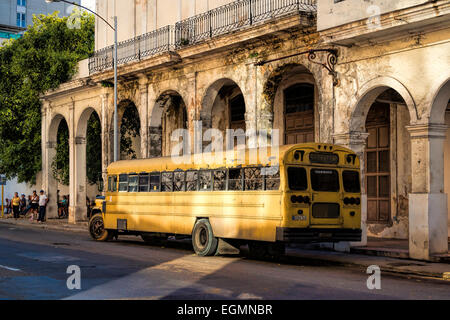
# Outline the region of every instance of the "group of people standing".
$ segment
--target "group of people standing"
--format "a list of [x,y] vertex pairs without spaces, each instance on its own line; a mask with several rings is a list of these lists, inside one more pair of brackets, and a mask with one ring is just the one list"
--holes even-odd
[[12,200],[6,199],[5,213],[9,215],[12,211],[14,219],[19,219],[21,215],[25,216],[30,212],[30,220],[32,221],[36,219],[39,224],[45,222],[46,214],[46,209],[48,202],[48,198],[43,190],[41,190],[39,196],[35,190],[32,195],[28,196],[28,201],[23,193],[20,198],[19,195],[16,191]]

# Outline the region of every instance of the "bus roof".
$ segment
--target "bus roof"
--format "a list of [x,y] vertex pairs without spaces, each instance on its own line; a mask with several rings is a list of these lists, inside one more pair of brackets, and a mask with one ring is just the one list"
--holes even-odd
[[[230,153],[224,152],[222,156],[214,159],[214,153],[207,153],[190,155],[186,157],[164,157],[156,158],[118,161],[110,164],[107,170],[109,174],[133,173],[150,172],[156,172],[197,169],[213,169],[229,167],[266,166],[273,166],[285,163],[286,157],[294,150],[308,150],[318,152],[343,152],[351,154],[356,154],[347,148],[330,144],[316,143],[306,143],[304,144],[286,145],[278,147],[278,155],[271,156],[272,149],[268,147],[266,152],[267,156],[264,155],[263,149],[256,149],[234,150]],[[245,160],[242,156],[245,151]]]

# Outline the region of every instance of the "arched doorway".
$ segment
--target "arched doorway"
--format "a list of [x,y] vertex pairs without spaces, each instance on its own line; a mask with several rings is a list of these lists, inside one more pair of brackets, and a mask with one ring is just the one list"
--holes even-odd
[[87,201],[92,202],[100,192],[99,187],[102,177],[102,151],[101,128],[100,118],[95,108],[89,107],[84,109],[77,123],[74,148],[74,172],[73,176],[75,180],[72,185],[70,204],[73,209],[70,212],[69,221],[74,222],[82,220],[86,220],[90,217],[87,204]]
[[[150,156],[152,157],[171,156],[176,147],[182,144],[183,150],[188,151],[189,149],[189,138],[187,134],[188,124],[187,108],[181,95],[174,91],[166,91],[158,97],[152,111],[149,136],[150,144]],[[182,151],[180,148],[177,155],[181,155]],[[176,130],[183,129],[183,132]],[[176,134],[179,136],[172,136]]]
[[[246,144],[246,107],[245,98],[238,84],[232,80],[228,79],[221,79],[214,82],[206,91],[202,104],[201,118],[204,131],[210,129],[218,129],[222,134],[224,147],[233,148],[240,144]],[[230,138],[229,145],[227,145],[227,130],[232,130]],[[212,143],[205,140],[204,145]]]
[[62,192],[68,192],[70,179],[70,166],[69,155],[70,151],[69,140],[69,131],[68,124],[65,117],[60,114],[55,114],[52,118],[47,128],[47,132],[45,144],[45,151],[43,157],[44,164],[43,187],[47,193],[49,200],[47,208],[47,218],[54,218],[58,216],[57,207],[58,194]]
[[[122,100],[118,106],[118,117],[119,139],[119,160],[124,160],[137,159],[141,158],[141,137],[140,139],[141,122],[139,112],[135,104],[129,100]],[[114,118],[112,116],[109,134],[110,136],[110,151],[109,149],[110,159],[114,159]]]
[[51,201],[59,201],[60,195],[69,193],[70,175],[70,158],[69,135],[69,130],[68,125],[65,119],[61,118],[59,121],[56,138],[56,152],[54,157],[51,161],[51,168],[53,177],[56,181],[56,198]]
[[284,90],[284,126],[285,130],[284,135],[284,144],[292,144],[314,142],[314,116],[315,94],[314,85],[306,83],[298,83],[289,87]]
[[364,178],[365,192],[367,196],[367,220],[370,235],[396,238],[407,239],[409,223],[408,219],[409,211],[408,197],[411,190],[410,136],[406,127],[410,124],[410,116],[404,100],[398,92],[392,89],[385,89],[372,100],[365,119],[365,128],[368,134],[367,144],[364,154]]
[[305,66],[298,64],[286,64],[275,69],[265,83],[263,95],[265,97],[264,102],[266,108],[273,112],[273,130],[278,130],[279,134],[279,145],[312,142],[316,141],[320,126],[318,107],[320,103],[320,91],[316,84],[314,76]]

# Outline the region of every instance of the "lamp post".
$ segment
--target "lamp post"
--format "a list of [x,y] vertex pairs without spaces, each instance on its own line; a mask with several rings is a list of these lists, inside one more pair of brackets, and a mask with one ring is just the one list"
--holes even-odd
[[90,12],[105,22],[114,32],[114,47],[113,52],[114,58],[113,56],[114,68],[114,162],[119,160],[119,152],[118,131],[118,100],[117,68],[117,16],[114,16],[114,27],[109,22],[99,15],[93,11],[88,8],[74,2],[63,0],[45,0],[46,3],[62,2],[76,6],[80,7]]

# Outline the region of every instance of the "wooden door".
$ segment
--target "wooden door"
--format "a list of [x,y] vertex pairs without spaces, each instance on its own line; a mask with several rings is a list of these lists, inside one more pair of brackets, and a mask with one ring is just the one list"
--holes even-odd
[[284,114],[285,122],[284,124],[285,130],[284,144],[293,144],[310,142],[314,142],[314,86],[310,84],[297,84],[290,87],[284,91],[285,103]]
[[390,105],[385,103],[379,103],[375,102],[372,106],[368,114],[366,122],[366,127],[369,134],[365,156],[365,161],[366,183],[368,222],[375,223],[385,223],[389,222],[391,213],[390,152]]

